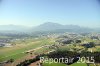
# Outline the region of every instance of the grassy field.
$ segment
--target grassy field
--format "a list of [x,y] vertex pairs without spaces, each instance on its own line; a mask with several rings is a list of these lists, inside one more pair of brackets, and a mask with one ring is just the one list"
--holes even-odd
[[76,63],[69,65],[64,64],[60,63],[54,63],[50,64],[48,63],[44,63],[43,66],[81,66],[79,65],[83,66],[87,66],[87,64],[83,63]]
[[89,64],[89,66],[94,66],[94,64]]
[[26,44],[25,42],[27,41],[23,42],[22,43],[22,44],[19,42],[17,43],[20,43],[20,44],[15,43],[17,44],[13,46],[15,47],[4,48],[0,48],[0,61],[4,61],[12,58],[15,59],[21,58],[22,57],[26,55],[27,54],[23,53],[24,52],[32,49],[36,49],[35,48],[43,46],[45,44],[51,44],[54,42],[52,40],[54,39],[40,39],[36,41],[32,40],[34,41],[31,40],[31,41],[28,40]]
[[69,66],[81,66],[79,65],[83,66],[87,66],[87,64],[85,63],[75,63]]
[[57,63],[47,64],[49,63],[44,63],[43,66],[66,66],[66,64]]

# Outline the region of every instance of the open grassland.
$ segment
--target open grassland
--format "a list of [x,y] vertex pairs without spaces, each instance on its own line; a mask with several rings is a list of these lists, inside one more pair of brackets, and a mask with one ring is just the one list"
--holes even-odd
[[75,63],[69,66],[81,66],[79,65],[83,66],[87,66],[87,64],[85,63]]
[[44,45],[52,44],[53,43],[53,39],[39,39],[35,41],[33,40],[34,41],[30,40],[31,41],[27,40],[25,41],[21,43],[22,42],[17,42],[19,43],[18,45],[16,41],[16,45],[15,45],[12,47],[6,48],[8,47],[0,48],[0,61],[4,61],[12,58],[13,59],[17,59],[22,57],[26,55],[26,53],[23,53],[26,51],[37,48],[38,47],[40,47]]
[[93,64],[89,64],[89,66],[96,66]]
[[83,63],[76,63],[69,65],[64,64],[60,63],[54,63],[48,64],[50,63],[44,63],[43,66],[81,66],[79,65],[83,66],[87,66],[87,64]]
[[66,66],[66,64],[56,63],[48,64],[50,63],[44,63],[43,66]]

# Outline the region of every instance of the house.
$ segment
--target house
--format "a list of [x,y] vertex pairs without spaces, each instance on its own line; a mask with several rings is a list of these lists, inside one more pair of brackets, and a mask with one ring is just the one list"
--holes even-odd
[[1,43],[0,41],[0,47],[12,47],[12,45],[7,43]]

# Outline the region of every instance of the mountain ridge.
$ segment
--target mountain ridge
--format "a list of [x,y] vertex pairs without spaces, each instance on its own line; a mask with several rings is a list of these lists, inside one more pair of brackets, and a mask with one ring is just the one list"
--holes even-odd
[[98,29],[93,29],[85,27],[81,27],[77,25],[64,25],[57,23],[51,22],[48,22],[41,24],[35,27],[29,27],[18,25],[0,25],[0,31],[4,30],[7,31],[5,30],[9,31],[7,30],[12,31],[19,31],[26,32],[24,31],[28,32],[32,32],[41,31],[39,32],[44,31],[56,31],[54,32],[58,31],[59,32],[63,30],[67,31],[76,32],[88,32],[99,31],[100,33],[100,30]]

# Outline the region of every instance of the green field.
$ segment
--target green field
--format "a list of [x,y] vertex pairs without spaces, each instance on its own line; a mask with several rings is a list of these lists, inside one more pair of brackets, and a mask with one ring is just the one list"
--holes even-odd
[[64,64],[60,63],[54,63],[48,64],[50,63],[44,63],[43,66],[81,66],[79,65],[83,66],[87,66],[87,64],[83,63],[76,63],[69,65]]
[[[4,61],[12,58],[13,59],[17,59],[22,57],[26,55],[26,53],[23,53],[26,51],[37,48],[38,47],[40,47],[44,45],[45,44],[50,44],[54,43],[50,40],[52,39],[40,39],[36,41],[32,40],[34,41],[31,40],[31,41],[28,40],[26,44],[25,42],[27,41],[20,43],[22,42],[17,42],[15,46],[14,47],[4,48],[0,48],[0,61]],[[17,44],[18,43],[20,44]]]

